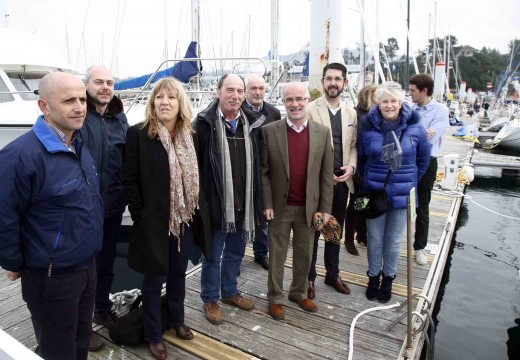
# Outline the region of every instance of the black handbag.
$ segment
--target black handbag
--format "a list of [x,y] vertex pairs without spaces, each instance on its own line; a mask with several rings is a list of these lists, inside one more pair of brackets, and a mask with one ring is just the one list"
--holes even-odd
[[355,211],[363,216],[368,219],[373,219],[378,217],[382,215],[388,211],[389,207],[389,202],[388,197],[386,191],[386,185],[391,172],[389,169],[387,176],[383,189],[370,192],[353,194],[354,208]]

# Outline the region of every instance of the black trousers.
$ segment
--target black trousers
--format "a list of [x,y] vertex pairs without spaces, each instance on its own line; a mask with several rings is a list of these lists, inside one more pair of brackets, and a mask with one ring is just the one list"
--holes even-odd
[[30,312],[36,338],[38,345],[35,352],[45,360],[86,360],[88,356],[88,348],[92,327],[92,317],[96,287],[96,272],[94,259],[92,259],[87,268],[81,271],[72,273],[54,274],[49,277],[45,271],[39,271],[25,270],[22,274],[21,280],[22,288],[22,296]]
[[437,158],[431,156],[429,165],[426,172],[418,182],[417,191],[418,205],[417,209],[416,228],[414,246],[414,250],[420,250],[425,248],[427,244],[429,227],[429,205],[431,198],[431,193],[436,177],[438,167]]
[[[354,233],[356,233],[356,239],[360,242],[367,242],[367,231],[366,220],[364,216],[354,210],[354,202],[352,196],[350,196],[346,214],[344,232],[345,230],[345,242],[353,242],[354,238]],[[353,178],[354,183],[355,193],[360,193],[362,186],[362,178],[356,173]]]
[[[343,232],[343,225],[345,220],[347,199],[348,197],[348,186],[343,182],[334,186],[334,190],[332,210],[332,216],[334,216],[340,225]],[[326,271],[326,278],[335,281],[339,275],[339,257],[340,245],[329,242],[325,242],[324,256],[324,260]],[[316,267],[318,244],[320,233],[316,231],[314,242],[312,261],[308,276],[308,281],[315,281],[317,276]]]
[[178,240],[174,236],[170,235],[169,239],[170,243],[169,250],[169,271],[168,276],[145,274],[143,281],[142,288],[143,321],[146,340],[150,343],[157,343],[162,341],[163,333],[161,319],[161,294],[162,284],[166,281],[166,291],[170,313],[170,317],[169,321],[171,326],[180,326],[184,324],[185,274],[187,267],[190,252],[190,248],[193,241],[193,226],[191,222],[189,227],[184,227],[184,233],[181,237],[180,242],[180,250],[178,246]]
[[117,242],[122,220],[122,214],[105,218],[103,228],[103,245],[101,251],[96,257],[97,281],[97,287],[95,303],[95,312],[98,313],[109,312],[112,307],[112,303],[109,299],[109,295],[114,277],[113,267],[116,255]]

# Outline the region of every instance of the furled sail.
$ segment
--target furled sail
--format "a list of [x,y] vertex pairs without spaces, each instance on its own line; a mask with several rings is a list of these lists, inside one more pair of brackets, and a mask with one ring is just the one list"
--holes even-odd
[[[151,82],[154,83],[163,78],[172,76],[184,83],[188,83],[190,78],[199,72],[198,63],[197,61],[180,61],[170,68],[157,72]],[[121,90],[139,88],[145,85],[153,74],[153,73],[131,79],[122,81],[115,84],[115,90]],[[184,58],[197,58],[196,48],[197,50],[197,42],[192,41],[187,50]]]

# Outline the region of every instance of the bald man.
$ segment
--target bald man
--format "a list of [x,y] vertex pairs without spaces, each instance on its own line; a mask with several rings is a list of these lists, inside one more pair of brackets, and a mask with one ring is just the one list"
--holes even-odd
[[[264,101],[266,86],[265,80],[260,75],[251,75],[245,78],[246,91],[245,94],[245,99],[241,107],[242,110],[249,120],[253,127],[257,127],[266,125],[274,121],[281,119],[280,111],[272,105]],[[265,270],[269,269],[268,249],[267,230],[267,224],[263,225],[257,225],[255,228],[255,236],[253,244],[254,256],[254,262],[262,266]]]
[[[80,132],[87,147],[94,160],[98,173],[100,185],[100,190],[104,203],[104,221],[103,246],[101,251],[96,258],[97,286],[94,316],[94,322],[108,327],[112,326],[117,318],[112,312],[112,303],[109,296],[114,276],[113,267],[116,255],[116,246],[122,220],[122,215],[125,210],[126,204],[123,185],[121,181],[124,155],[128,125],[121,100],[114,93],[114,82],[112,74],[105,66],[96,65],[87,69],[85,79],[87,94],[87,113],[85,122]],[[100,346],[101,342],[91,340],[90,349],[95,350]]]
[[285,263],[292,229],[292,240],[293,276],[288,296],[289,300],[297,303],[301,309],[311,312],[317,311],[317,306],[307,296],[308,283],[307,278],[313,254],[314,232],[310,228],[313,215],[320,211],[324,216],[324,225],[328,222],[332,210],[333,190],[333,153],[329,128],[317,122],[309,121],[307,114],[308,93],[303,83],[289,83],[283,89],[283,99],[287,113],[287,119],[262,127],[261,158],[261,176],[264,201],[264,214],[268,223],[268,235],[270,263],[268,278],[268,291],[267,296],[269,303],[268,313],[276,320],[284,320],[283,297],[283,284]]
[[35,352],[44,359],[87,359],[96,282],[95,255],[101,250],[103,227],[103,208],[95,166],[93,160],[78,134],[78,130],[82,127],[86,112],[86,94],[83,82],[71,74],[57,72],[46,75],[40,82],[38,106],[43,114],[38,117],[32,129],[0,150],[0,176],[2,183],[0,190],[0,266],[7,271],[7,277],[13,281],[21,277],[22,295],[30,312],[38,345]]

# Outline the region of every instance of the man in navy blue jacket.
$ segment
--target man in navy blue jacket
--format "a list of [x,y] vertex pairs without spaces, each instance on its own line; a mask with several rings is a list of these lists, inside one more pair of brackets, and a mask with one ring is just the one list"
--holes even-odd
[[[116,255],[116,247],[123,214],[126,204],[122,182],[122,172],[124,151],[128,126],[126,117],[123,111],[123,105],[120,99],[114,95],[114,81],[111,73],[105,66],[97,65],[86,70],[85,82],[87,94],[87,113],[83,127],[80,131],[85,144],[93,158],[99,177],[101,195],[104,203],[105,210],[104,217],[103,246],[101,252],[96,256],[97,285],[94,318],[95,322],[109,327],[113,325],[116,318],[111,312],[112,306],[109,296],[114,276],[113,267]],[[90,346],[90,350],[96,350],[102,343],[93,339]]]
[[30,312],[38,345],[35,352],[45,359],[87,359],[96,282],[95,255],[101,250],[103,227],[103,206],[94,162],[78,133],[83,124],[86,112],[86,94],[84,84],[74,75],[57,72],[46,75],[40,82],[38,104],[42,113],[31,130],[9,144],[0,151],[0,176],[2,183],[0,190],[0,266],[7,271],[7,277],[13,281],[21,276],[22,294]]

